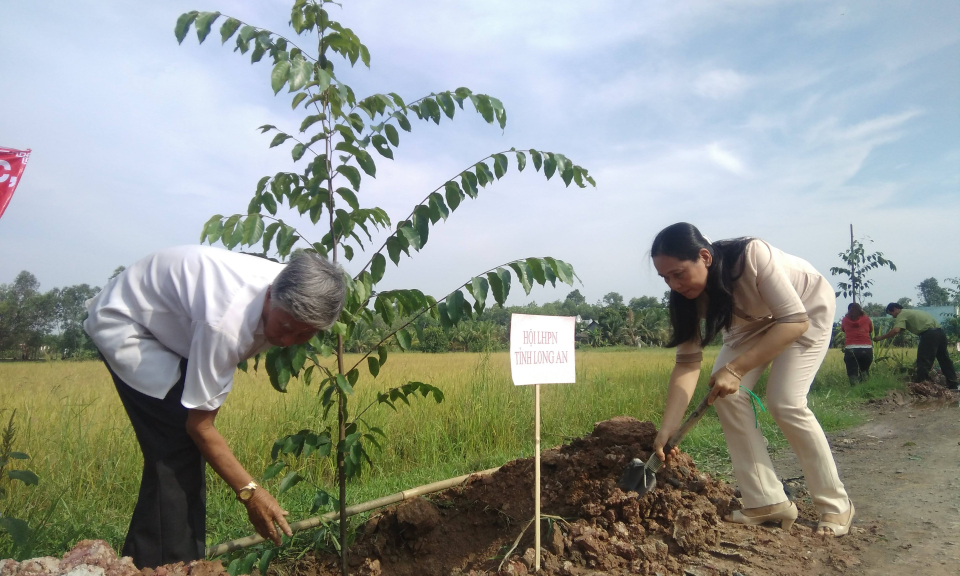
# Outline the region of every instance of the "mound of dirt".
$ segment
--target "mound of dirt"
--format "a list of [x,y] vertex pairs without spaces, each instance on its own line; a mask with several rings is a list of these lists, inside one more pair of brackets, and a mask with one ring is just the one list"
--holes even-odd
[[8,559],[0,560],[0,576],[229,576],[219,561],[196,561],[186,564],[178,563],[151,569],[138,570],[129,557],[119,558],[107,542],[100,540],[82,540],[61,559],[50,557],[37,558],[20,562]]
[[[700,472],[686,453],[658,474],[657,489],[638,500],[636,493],[623,493],[615,483],[631,458],[648,459],[656,432],[654,425],[623,416],[596,424],[593,434],[542,454],[541,507],[544,515],[541,572],[546,575],[615,574],[711,575],[756,574],[786,575],[843,573],[859,563],[855,553],[868,535],[862,532],[838,540],[814,535],[816,510],[800,501],[801,520],[789,533],[773,527],[748,527],[724,522],[721,517],[740,506],[731,487]],[[533,514],[534,464],[531,458],[512,461],[490,476],[472,478],[465,485],[388,509],[370,518],[352,549],[350,563],[354,573],[367,576],[528,574],[534,562],[533,528],[527,526]],[[333,556],[310,556],[283,570],[296,576],[331,576],[337,573],[337,559]],[[504,562],[504,555],[517,541],[517,547]]]

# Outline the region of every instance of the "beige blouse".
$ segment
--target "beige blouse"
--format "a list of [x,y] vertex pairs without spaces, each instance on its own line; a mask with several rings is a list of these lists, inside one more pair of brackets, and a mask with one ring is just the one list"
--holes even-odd
[[[808,348],[831,329],[834,297],[832,285],[812,265],[802,259],[783,252],[760,239],[753,239],[745,248],[742,274],[734,286],[734,317],[730,329],[722,332],[724,345],[737,347],[761,335],[777,323],[796,323],[810,321],[810,327],[796,342]],[[702,358],[702,347],[698,337],[677,346],[676,362],[700,362]],[[706,309],[706,293],[702,293],[699,303],[702,318]]]

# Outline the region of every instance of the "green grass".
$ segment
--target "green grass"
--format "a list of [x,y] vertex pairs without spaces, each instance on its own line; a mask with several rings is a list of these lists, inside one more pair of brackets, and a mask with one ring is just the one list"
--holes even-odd
[[[33,459],[25,463],[42,479],[37,487],[13,487],[0,509],[21,517],[51,512],[46,526],[38,534],[34,555],[58,554],[80,537],[105,539],[118,548],[122,543],[137,492],[142,461],[132,430],[106,371],[100,362],[0,363],[0,408],[16,409],[20,432],[14,449],[28,452]],[[533,388],[511,385],[507,352],[484,355],[465,353],[436,354],[393,353],[376,382],[366,374],[358,382],[352,406],[368,404],[376,392],[415,379],[441,387],[447,397],[441,405],[422,397],[394,413],[387,408],[370,410],[369,424],[383,428],[388,438],[372,469],[348,489],[348,502],[355,503],[415,486],[498,465],[533,453]],[[674,354],[671,349],[577,351],[578,384],[543,386],[541,392],[544,448],[590,432],[595,422],[623,414],[658,423]],[[257,477],[269,463],[269,450],[277,437],[317,425],[318,403],[315,389],[293,382],[287,395],[274,392],[263,374],[237,374],[235,386],[216,423],[241,462]],[[859,424],[863,417],[857,407],[865,400],[900,386],[900,379],[880,365],[869,382],[850,389],[839,352],[831,350],[810,394],[810,404],[827,431]],[[208,545],[253,533],[242,506],[235,501],[233,492],[208,470]],[[703,469],[729,476],[726,448],[715,413],[711,410],[682,444]],[[279,498],[294,520],[307,516],[314,496],[305,482]],[[302,470],[311,481],[333,492],[330,467],[310,464]],[[783,437],[767,413],[759,419],[773,449],[784,447]],[[701,395],[716,349],[708,349],[701,377]],[[11,553],[6,537],[0,535],[0,556]],[[276,494],[280,476],[265,485]],[[765,380],[757,388],[762,397]]]

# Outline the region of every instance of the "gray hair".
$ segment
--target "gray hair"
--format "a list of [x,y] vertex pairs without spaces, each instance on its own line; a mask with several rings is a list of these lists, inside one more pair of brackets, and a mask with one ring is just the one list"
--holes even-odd
[[292,258],[275,279],[271,289],[271,299],[273,303],[290,314],[298,320],[324,330],[329,329],[339,317],[344,305],[346,290],[342,268],[315,253],[309,252],[302,252]]

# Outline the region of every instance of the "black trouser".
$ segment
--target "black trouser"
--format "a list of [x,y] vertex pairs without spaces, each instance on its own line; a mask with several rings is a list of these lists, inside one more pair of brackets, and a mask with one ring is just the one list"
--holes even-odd
[[203,558],[205,553],[205,460],[186,430],[188,410],[181,404],[187,360],[183,359],[180,364],[181,378],[163,400],[153,398],[133,389],[124,382],[107,366],[133,427],[143,455],[144,464],[139,494],[122,552],[123,556],[131,556],[137,568],[154,567],[181,561],[186,562]]
[[956,386],[958,382],[957,373],[947,350],[947,341],[945,333],[941,328],[927,330],[919,334],[919,343],[917,352],[916,371],[913,382],[919,382],[926,380],[935,360],[939,363],[942,372],[948,384]]
[[848,377],[850,378],[852,383],[858,379],[863,380],[869,376],[869,369],[873,360],[873,352],[872,348],[847,348],[844,352],[844,361]]

